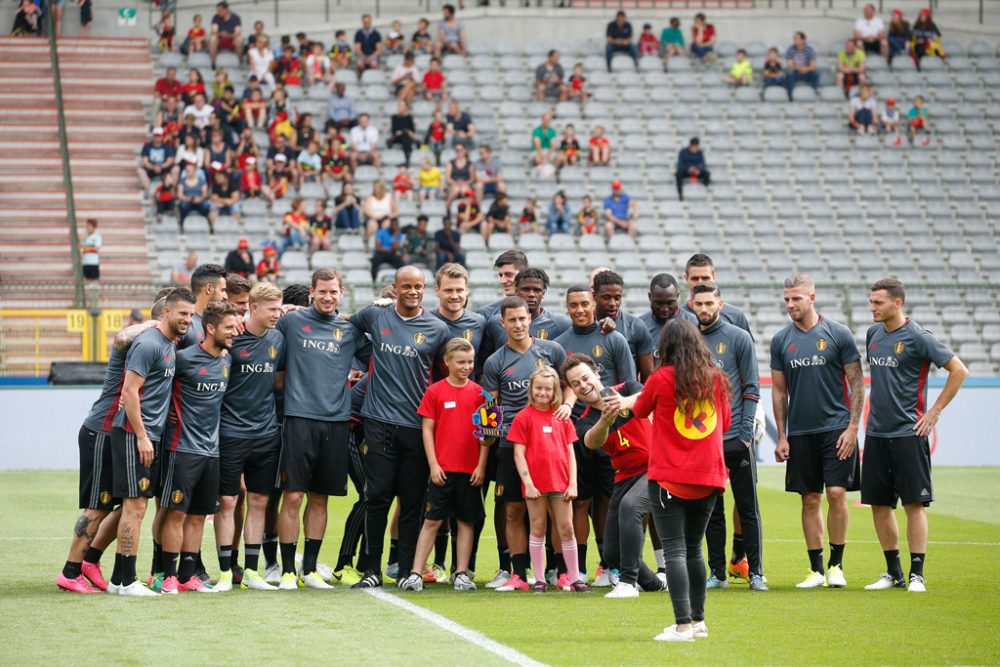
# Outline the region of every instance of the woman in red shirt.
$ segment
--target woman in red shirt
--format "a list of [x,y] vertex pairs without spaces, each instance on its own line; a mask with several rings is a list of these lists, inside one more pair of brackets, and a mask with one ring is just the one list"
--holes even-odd
[[660,641],[692,641],[696,637],[708,637],[704,609],[706,593],[706,567],[702,552],[702,543],[717,495],[724,490],[727,475],[723,455],[723,435],[730,425],[730,411],[727,378],[718,368],[700,333],[691,322],[674,319],[664,327],[658,353],[662,365],[648,380],[633,409],[635,416],[642,418],[654,413],[648,475],[651,511],[663,548],[669,589],[676,622],[653,639]]

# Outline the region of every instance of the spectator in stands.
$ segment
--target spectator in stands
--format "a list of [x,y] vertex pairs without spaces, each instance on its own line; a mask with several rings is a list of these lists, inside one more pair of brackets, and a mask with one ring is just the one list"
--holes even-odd
[[182,99],[187,106],[192,103],[196,94],[206,95],[207,91],[204,81],[204,79],[199,70],[193,68],[189,70],[186,83],[182,87]]
[[421,77],[419,70],[415,64],[415,59],[412,52],[407,52],[404,56],[403,62],[396,66],[392,74],[391,81],[396,97],[402,102],[409,104],[416,94]]
[[728,73],[723,76],[723,81],[728,85],[736,87],[747,86],[751,85],[753,81],[753,69],[752,64],[747,57],[747,52],[743,49],[739,49],[736,54],[735,60]]
[[324,155],[324,171],[325,181],[344,182],[350,182],[353,178],[349,154],[344,150],[342,140],[334,127],[328,131],[328,139]]
[[779,86],[787,89],[786,76],[782,66],[780,54],[777,48],[771,47],[768,52],[766,59],[763,66],[761,75],[763,88],[762,87],[761,98],[763,99],[764,89],[773,86]]
[[438,40],[436,46],[436,54],[439,59],[446,53],[452,53],[463,56],[467,55],[467,45],[464,24],[457,19],[455,7],[449,3],[442,7],[443,20],[438,23]]
[[156,94],[160,99],[162,103],[166,103],[167,98],[173,96],[180,97],[183,91],[183,87],[180,81],[176,77],[177,72],[176,67],[171,66],[166,68],[165,75],[156,81],[154,89]]
[[199,14],[195,14],[192,18],[192,26],[188,31],[185,38],[180,46],[180,52],[186,56],[191,53],[205,51],[207,46],[206,41],[207,34],[203,24],[203,17]]
[[387,34],[386,43],[386,49],[388,53],[397,55],[404,53],[404,36],[402,30],[402,24],[400,20],[395,20],[390,24],[390,29]]
[[266,37],[265,31],[265,25],[263,21],[259,20],[254,22],[253,33],[247,37],[245,47],[246,51],[258,44],[261,39],[262,38]]
[[425,134],[424,141],[435,155],[435,163],[440,166],[440,159],[448,132],[448,126],[440,110],[433,111],[432,119]]
[[359,79],[364,71],[368,69],[379,69],[381,62],[381,57],[384,47],[381,35],[373,25],[371,15],[365,13],[362,17],[362,27],[356,32],[354,37],[355,65]]
[[865,51],[856,45],[855,40],[850,39],[846,41],[844,49],[839,52],[836,73],[836,85],[842,88],[847,98],[851,88],[867,82],[865,59]]
[[257,277],[259,281],[276,283],[280,276],[280,268],[277,249],[271,245],[266,245],[263,249],[263,256],[256,268]]
[[667,60],[676,56],[684,56],[686,52],[684,36],[680,26],[680,19],[677,17],[670,17],[668,26],[663,29],[660,38],[662,53]]
[[676,173],[676,182],[679,199],[683,201],[683,187],[686,181],[698,181],[707,187],[710,183],[710,174],[703,153],[700,149],[700,140],[696,136],[689,141],[689,146],[679,152]]
[[[235,163],[235,155],[233,150],[229,148],[225,141],[223,131],[214,129],[211,133],[211,140],[204,152],[204,163],[205,168],[212,172],[219,170],[227,171],[227,173],[232,171]],[[216,163],[220,166],[215,167]]]
[[429,29],[430,23],[426,18],[420,18],[418,22],[418,26],[412,35],[411,40],[411,50],[416,53],[433,53],[435,49],[433,36],[431,34]]
[[914,99],[913,105],[908,112],[907,116],[908,122],[908,137],[911,144],[915,142],[917,134],[920,133],[925,137],[922,142],[923,147],[929,146],[930,142],[930,130],[928,117],[924,99],[921,95],[917,95]]
[[224,90],[227,85],[231,86],[232,82],[229,77],[228,70],[222,66],[216,70],[212,80],[210,103],[214,103],[217,99],[221,98]]
[[98,228],[98,221],[93,218],[86,219],[86,235],[79,244],[79,250],[81,258],[83,276],[85,280],[91,281],[100,279],[100,252],[102,245],[102,238]]
[[383,182],[379,180],[374,182],[372,193],[364,199],[363,209],[365,220],[365,243],[380,229],[384,229],[391,218],[398,218],[399,213],[396,201]]
[[638,51],[636,46],[633,42],[633,31],[631,23],[626,20],[626,15],[624,11],[618,11],[614,20],[607,25],[606,32],[606,46],[605,51],[607,68],[610,73],[612,60],[615,53],[627,53],[631,58],[638,69]]
[[15,12],[15,17],[11,34],[15,36],[26,35],[36,35],[41,34],[42,30],[41,24],[42,10],[33,0],[21,0]]
[[166,97],[158,111],[155,126],[164,130],[164,142],[169,144],[174,145],[177,139],[177,135],[181,127],[181,110],[179,102],[179,97],[174,95]]
[[793,40],[793,45],[788,48],[785,55],[787,68],[786,84],[788,89],[789,101],[793,99],[794,86],[801,81],[807,83],[818,92],[820,77],[817,67],[816,53],[814,49],[807,44],[805,33],[800,31],[795,33]]
[[485,216],[479,202],[476,200],[474,191],[470,189],[460,194],[462,198],[458,202],[455,208],[456,214],[456,224],[459,232],[465,234],[471,231],[485,231],[480,227],[486,224]]
[[323,160],[320,154],[318,141],[313,138],[297,156],[297,173],[298,177],[297,188],[301,189],[303,183],[323,183]]
[[533,152],[533,162],[536,166],[540,166],[548,164],[554,164],[557,153],[556,144],[556,130],[551,126],[552,116],[551,112],[544,112],[541,118],[540,125],[533,130],[531,137]]
[[309,227],[309,220],[306,211],[306,201],[301,197],[297,197],[292,201],[290,210],[283,215],[282,226],[278,240],[278,250],[282,254],[289,249],[302,250],[310,244]]
[[557,169],[561,169],[566,166],[578,166],[580,157],[580,145],[575,133],[575,127],[571,124],[567,124],[560,140],[559,151],[555,160],[555,165]]
[[193,103],[184,108],[183,113],[185,116],[189,114],[193,115],[195,119],[195,127],[202,130],[208,126],[211,117],[214,113],[214,108],[206,102],[206,95],[202,93],[196,93],[193,98]]
[[390,135],[387,141],[388,147],[398,146],[402,149],[406,166],[410,165],[413,148],[417,141],[417,137],[413,118],[410,112],[408,103],[401,98],[397,105],[397,113],[391,117],[390,126]]
[[885,104],[881,111],[880,117],[880,121],[882,128],[886,135],[892,134],[894,137],[893,146],[901,146],[900,126],[901,118],[894,98],[891,97],[886,99]]
[[649,23],[645,23],[639,38],[638,48],[641,56],[648,56],[659,55],[661,48],[660,42],[653,31],[653,26]]
[[445,84],[446,78],[441,69],[441,64],[439,59],[435,57],[430,60],[428,71],[423,74],[422,83],[425,99],[435,102],[436,108],[440,108],[441,104],[447,99],[447,93],[445,89]]
[[199,264],[197,252],[189,251],[184,260],[178,262],[172,271],[171,276],[171,282],[177,286],[186,286],[190,284],[191,275]]
[[239,135],[244,125],[243,115],[240,103],[236,100],[234,85],[228,84],[224,89],[222,97],[214,103],[215,110],[215,114],[218,118],[221,126],[225,131],[225,135],[231,142],[231,137]]
[[600,215],[599,211],[593,206],[591,195],[584,195],[581,209],[576,218],[578,235],[591,234],[596,233]]
[[581,111],[585,110],[588,99],[588,94],[586,88],[586,79],[584,75],[583,67],[582,63],[576,63],[570,76],[568,81],[567,92],[567,99],[572,100],[579,100],[581,107]]
[[430,159],[426,157],[422,159],[418,175],[419,187],[420,185],[419,200],[422,202],[428,200],[435,200],[441,197],[442,175],[440,168],[432,163]]
[[294,116],[294,111],[289,102],[283,84],[279,82],[272,93],[268,116],[268,132],[272,141],[278,134],[283,135],[288,139],[293,139],[294,127],[291,120]]
[[[434,237],[436,245],[436,263],[435,270],[439,268],[446,263],[453,262],[465,266],[465,256],[461,249],[461,234],[453,229],[451,217],[446,214],[442,221],[442,229],[435,233]],[[418,217],[418,223],[421,217],[427,218],[423,214]]]
[[175,157],[173,172],[174,177],[180,180],[182,170],[184,169],[187,162],[194,162],[199,170],[205,165],[205,159],[206,151],[200,145],[199,135],[194,133],[189,133],[184,136],[184,142],[178,150]]
[[397,204],[400,199],[405,199],[412,202],[414,198],[414,184],[412,176],[406,164],[399,164],[397,173],[394,177],[392,183],[393,196],[397,199]]
[[435,258],[435,240],[428,230],[428,219],[426,215],[418,216],[415,226],[408,226],[404,233],[403,251],[402,256],[405,264],[418,263],[431,267]]
[[589,143],[589,162],[593,165],[609,165],[611,158],[611,149],[610,142],[605,135],[604,127],[601,124],[594,127]]
[[[179,225],[180,231],[184,233],[184,222],[188,215],[195,212],[207,217],[211,212],[208,187],[205,175],[194,161],[186,161],[183,177],[178,186]],[[210,232],[212,230],[211,221],[209,221]]]
[[256,88],[252,92],[251,96],[243,105],[245,121],[250,128],[255,129],[267,129],[267,120],[268,104],[260,88]]
[[484,145],[479,147],[479,159],[474,164],[476,175],[476,181],[475,186],[476,196],[479,201],[484,201],[487,196],[495,196],[499,191],[503,191],[505,187],[500,159],[494,155],[491,146]]
[[537,100],[555,99],[561,102],[567,100],[568,88],[565,82],[565,71],[559,62],[560,54],[558,50],[553,49],[548,52],[548,58],[535,69],[535,87]]
[[375,235],[375,244],[371,267],[371,275],[374,282],[377,278],[379,268],[384,264],[388,264],[397,269],[401,268],[405,263],[402,256],[404,236],[400,230],[398,218],[393,217],[389,221],[387,226],[379,229]]
[[300,58],[306,58],[312,50],[313,43],[304,32],[298,32],[295,36],[298,46],[297,51]]
[[853,35],[858,47],[866,53],[877,53],[888,60],[889,54],[889,45],[886,36],[886,30],[884,21],[876,15],[876,7],[872,4],[867,4],[863,10],[863,16],[857,19],[854,25]]
[[350,182],[346,181],[342,183],[341,193],[334,198],[334,219],[336,228],[350,231],[359,229],[361,224],[361,216],[362,210],[357,198],[354,193],[354,185]]
[[247,56],[250,74],[267,85],[273,87],[275,83],[273,72],[275,65],[275,60],[274,55],[269,46],[269,38],[265,35],[261,35],[256,41],[253,47],[249,49]]
[[912,34],[909,22],[904,19],[903,12],[897,9],[893,11],[891,20],[888,29],[888,35],[887,39],[889,48],[888,60],[890,67],[895,56],[909,51]]
[[164,130],[160,126],[152,130],[151,141],[142,146],[141,155],[141,166],[138,171],[139,178],[143,185],[144,192],[148,192],[154,179],[161,179],[166,174],[170,172],[174,165],[175,153],[173,147],[163,142]]
[[301,150],[306,149],[311,141],[316,141],[318,145],[320,141],[319,134],[312,122],[313,115],[307,111],[299,115],[299,120],[295,127],[295,142],[293,146],[296,150]]
[[[509,203],[505,193],[499,191],[493,203],[487,212],[481,228],[481,232],[485,244],[489,247],[489,240],[493,232],[497,231],[509,234],[513,232],[512,222],[509,207]],[[471,227],[464,231],[472,231]]]
[[283,137],[281,137],[282,148],[278,150],[278,142],[268,149],[267,169],[268,177],[268,189],[263,192],[273,203],[274,199],[282,198],[287,192],[289,186],[295,182],[296,176],[297,163],[290,154],[290,149],[283,146]]
[[638,203],[623,191],[621,182],[616,180],[611,183],[612,192],[604,201],[605,233],[609,238],[619,231],[624,231],[634,238],[637,234]]
[[324,45],[320,42],[315,42],[311,44],[310,51],[305,61],[305,67],[307,75],[307,79],[310,86],[325,83],[332,81],[333,71],[331,67],[330,58],[324,53]]
[[939,56],[943,58],[947,57],[941,45],[941,33],[932,18],[931,10],[926,8],[921,10],[912,27],[912,56],[919,70],[920,62],[924,56]]
[[347,40],[345,30],[337,30],[329,54],[334,70],[344,70],[351,68],[353,57],[353,48]]
[[243,41],[241,35],[241,18],[230,10],[227,2],[223,1],[216,4],[216,15],[212,18],[211,33],[209,40],[209,52],[213,68],[215,65],[218,51],[234,51],[238,58],[242,58]]
[[210,230],[214,229],[214,225],[219,215],[228,215],[239,221],[241,212],[240,197],[240,190],[237,182],[224,171],[219,170],[214,173],[210,194],[210,211],[208,215]]
[[570,233],[571,229],[572,213],[571,209],[564,191],[558,190],[554,195],[549,207],[547,222],[547,229],[550,236],[559,233]]
[[177,45],[175,41],[177,33],[172,12],[168,11],[161,12],[160,20],[154,24],[153,29],[158,33],[158,47],[161,53],[176,51]]
[[[287,139],[282,135],[278,135],[275,139],[272,145],[268,148],[267,155],[267,168],[269,176],[273,177],[276,170],[288,168],[290,178],[297,166],[295,151],[288,144]],[[278,165],[279,161],[285,163],[282,165]],[[295,177],[290,180],[295,183]],[[283,159],[278,157],[283,155]]]
[[346,95],[346,87],[344,83],[337,81],[334,87],[334,94],[328,98],[328,118],[326,128],[333,127],[346,130],[351,128],[358,123],[358,114],[354,97]]
[[877,103],[872,94],[871,86],[866,83],[860,85],[859,94],[851,98],[849,106],[849,125],[860,134],[876,134],[878,130]]
[[468,112],[462,110],[456,100],[452,99],[448,105],[448,110],[445,119],[448,126],[448,131],[451,137],[452,146],[463,145],[467,150],[471,150],[475,144],[475,139],[476,129],[472,119]]
[[324,251],[328,251],[332,249],[332,233],[333,223],[332,216],[326,211],[327,203],[325,199],[321,198],[316,200],[314,212],[309,219],[309,228],[311,240],[311,252]]
[[455,149],[455,157],[446,165],[445,176],[448,192],[448,203],[463,195],[467,190],[474,189],[477,181],[477,171],[469,159],[465,144],[456,144]]
[[163,175],[162,183],[156,188],[154,198],[156,209],[156,223],[162,222],[163,216],[165,214],[174,212],[176,203],[176,191],[175,180],[172,173],[168,172]]
[[359,164],[371,164],[377,169],[381,169],[381,160],[378,148],[379,133],[377,128],[370,124],[370,116],[366,113],[361,113],[358,117],[358,124],[350,130],[351,160],[352,169],[356,170]]
[[692,56],[700,60],[706,65],[711,66],[717,59],[717,54],[714,47],[717,45],[717,34],[714,25],[707,23],[705,13],[699,13],[695,15],[692,29],[691,52]]
[[236,249],[229,251],[225,259],[224,266],[227,273],[234,274],[247,278],[255,275],[255,265],[253,255],[249,248],[249,241],[245,238],[241,238],[238,242]]

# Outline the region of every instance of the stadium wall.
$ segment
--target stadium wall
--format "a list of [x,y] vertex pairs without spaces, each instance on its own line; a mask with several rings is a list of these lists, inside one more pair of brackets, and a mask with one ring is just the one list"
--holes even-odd
[[[0,470],[63,469],[77,469],[78,465],[76,442],[80,425],[100,392],[98,387],[19,387],[0,389],[0,423],[7,424],[0,441]],[[956,400],[944,412],[931,443],[935,465],[960,466],[1000,466],[1000,450],[994,439],[1000,431],[1000,377],[969,378]],[[762,401],[768,417],[768,433],[761,447],[762,464],[775,465],[772,454],[774,445],[773,415],[769,387],[763,386]],[[928,400],[933,403],[943,385],[943,378],[931,378]]]

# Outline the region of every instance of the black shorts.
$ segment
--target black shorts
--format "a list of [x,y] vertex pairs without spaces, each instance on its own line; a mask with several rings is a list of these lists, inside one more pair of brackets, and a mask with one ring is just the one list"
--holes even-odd
[[861,489],[860,454],[856,446],[852,456],[845,460],[839,460],[837,453],[837,441],[844,429],[789,436],[790,455],[786,464],[785,491],[797,493],[822,493],[825,487],[840,487],[852,492]]
[[894,438],[886,438],[868,435],[865,440],[862,462],[861,501],[867,505],[896,507],[898,499],[905,505],[919,503],[928,506],[933,500],[933,490],[931,480],[931,458],[928,438],[913,435]]
[[471,475],[466,473],[447,472],[444,486],[437,486],[432,482],[428,482],[425,505],[425,519],[434,521],[454,518],[461,522],[473,523],[484,518],[485,514],[481,489],[470,484]]
[[165,509],[175,510],[194,515],[207,515],[215,513],[218,509],[218,496],[220,469],[220,458],[186,452],[171,451],[166,456],[164,488],[161,497],[161,506]]
[[497,499],[507,502],[524,502],[524,497],[521,482],[514,460],[514,448],[510,447],[499,447],[497,453],[497,478],[495,488],[495,494]]
[[220,438],[220,465],[219,496],[235,496],[239,494],[241,483],[241,476],[245,476],[247,492],[266,495],[274,489],[278,470],[281,447],[281,437],[279,433],[263,438]]
[[82,273],[84,278],[90,280],[97,280],[100,276],[100,272],[99,265],[82,265]]
[[82,426],[79,432],[78,439],[80,462],[79,495],[79,508],[111,511],[116,505],[121,503],[121,499],[112,494],[113,482],[112,460],[110,434],[92,430]]
[[574,443],[577,467],[577,499],[584,500],[602,496],[609,497],[613,496],[615,472],[610,457],[602,450],[593,450],[586,447],[581,439]]
[[159,441],[152,441],[154,452],[154,459],[150,467],[143,466],[140,461],[135,433],[126,431],[119,427],[113,427],[111,436],[113,483],[112,495],[121,498],[154,497],[160,488],[161,449]]
[[293,416],[284,416],[282,428],[282,446],[279,471],[279,487],[286,491],[308,492],[331,496],[346,496],[349,467],[350,426],[348,421],[331,422]]
[[87,26],[93,21],[92,4],[92,0],[88,0],[80,5],[80,22],[82,26]]
[[881,40],[874,40],[872,41],[863,41],[863,48],[866,53],[875,53],[877,54],[881,52]]

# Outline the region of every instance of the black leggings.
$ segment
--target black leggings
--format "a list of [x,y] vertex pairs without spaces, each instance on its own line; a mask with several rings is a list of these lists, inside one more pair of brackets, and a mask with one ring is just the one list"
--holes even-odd
[[363,456],[361,452],[364,442],[364,427],[360,424],[353,424],[351,428],[351,436],[349,466],[349,476],[358,494],[358,499],[353,505],[345,522],[343,539],[342,539],[337,570],[353,561],[360,544],[360,551],[356,567],[362,572],[368,569],[367,564],[367,546],[364,539],[364,527],[367,504],[365,497],[366,474]]
[[672,495],[654,481],[649,481],[651,513],[661,540],[665,561],[667,580],[676,623],[683,624],[701,621],[705,619],[706,577],[706,568],[702,553],[702,544],[707,524],[716,500],[716,493],[697,500],[685,500]]

